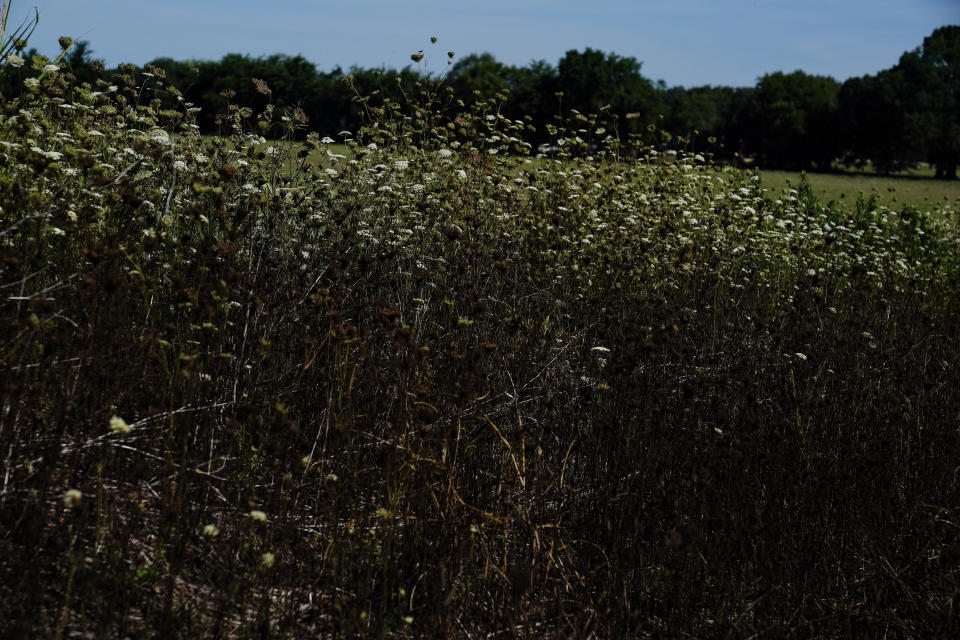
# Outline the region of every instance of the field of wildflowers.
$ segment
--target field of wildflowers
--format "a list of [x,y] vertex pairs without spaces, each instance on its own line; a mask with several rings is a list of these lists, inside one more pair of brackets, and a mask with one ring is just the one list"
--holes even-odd
[[577,112],[557,116],[554,153],[538,156],[524,140],[527,123],[500,116],[501,97],[458,106],[428,80],[403,103],[357,95],[369,118],[364,130],[327,138],[311,133],[306,146],[265,144],[308,126],[297,113],[229,105],[216,138],[200,136],[193,108],[157,69],[122,68],[109,80],[81,86],[60,65],[40,59],[22,97],[1,102],[0,143],[0,623],[7,637],[837,637],[943,637],[958,632],[954,604],[960,586],[960,430],[960,276],[956,209],[891,210],[870,200],[825,207],[806,184],[771,196],[755,175],[663,146],[661,138],[617,140],[615,123]]

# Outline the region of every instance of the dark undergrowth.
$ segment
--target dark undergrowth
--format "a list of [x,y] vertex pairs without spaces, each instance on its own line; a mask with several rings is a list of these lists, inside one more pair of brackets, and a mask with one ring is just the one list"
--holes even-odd
[[[497,99],[459,108],[428,82],[403,104],[360,96],[370,123],[363,132],[344,133],[351,157],[340,157],[315,135],[301,152],[292,144],[264,149],[261,137],[287,137],[304,124],[299,114],[230,107],[221,117],[224,135],[206,140],[197,133],[191,108],[156,70],[136,78],[124,67],[111,84],[77,85],[66,72],[39,69],[24,96],[3,102],[0,122],[0,627],[6,637],[869,637],[934,638],[958,634],[954,602],[960,590],[960,431],[960,284],[955,210],[893,212],[862,199],[854,208],[825,207],[806,188],[765,199],[756,177],[683,152],[659,155],[637,139],[622,147],[592,115],[557,120],[557,156],[530,158],[523,123],[499,117]],[[305,162],[315,150],[328,151],[325,163]]]

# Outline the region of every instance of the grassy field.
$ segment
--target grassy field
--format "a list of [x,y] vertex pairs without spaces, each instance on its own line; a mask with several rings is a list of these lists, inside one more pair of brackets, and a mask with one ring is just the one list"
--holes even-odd
[[251,128],[283,141],[301,133],[282,112],[230,116],[231,136],[204,139],[193,126],[195,114],[160,87],[141,103],[137,79],[122,74],[92,90],[51,71],[2,109],[0,136],[0,636],[19,638],[807,637],[958,637],[955,601],[960,577],[960,440],[960,241],[955,200],[931,202],[919,211],[830,203],[800,189],[774,198],[759,176],[681,153],[674,159],[641,146],[628,149],[630,163],[565,155],[579,134],[558,130],[558,158],[530,159],[522,125],[481,101],[463,108],[448,128],[430,102],[379,109],[376,96],[366,103],[372,120],[349,150],[314,137],[309,154],[247,133]]
[[[832,201],[852,206],[861,193],[866,199],[876,195],[878,203],[895,211],[908,205],[921,210],[928,210],[936,205],[948,205],[955,209],[960,208],[960,181],[949,181],[937,180],[925,175],[895,176],[879,176],[867,174],[809,173],[805,177],[818,198],[825,203]],[[801,173],[767,170],[761,170],[762,183],[772,197],[797,186],[801,178]]]

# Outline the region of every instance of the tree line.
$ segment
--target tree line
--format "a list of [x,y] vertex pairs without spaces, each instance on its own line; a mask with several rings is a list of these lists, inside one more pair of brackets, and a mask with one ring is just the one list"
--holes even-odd
[[[234,104],[257,110],[269,103],[295,109],[311,130],[334,137],[343,130],[356,131],[362,124],[366,103],[360,98],[373,95],[401,102],[428,90],[452,110],[480,99],[499,98],[502,115],[527,121],[531,142],[549,145],[555,123],[572,113],[599,114],[608,133],[622,137],[643,135],[653,129],[665,144],[683,145],[729,160],[739,159],[769,168],[829,170],[838,162],[846,166],[870,164],[883,174],[899,171],[925,161],[936,167],[936,177],[955,179],[960,161],[960,25],[939,27],[916,49],[904,53],[895,67],[843,82],[799,71],[769,73],[759,78],[754,87],[670,87],[642,76],[639,60],[592,49],[568,51],[555,65],[542,60],[520,67],[502,63],[489,53],[469,55],[454,61],[453,51],[443,73],[428,73],[419,66],[423,55],[411,56],[417,64],[400,69],[351,68],[323,71],[301,56],[275,55],[264,57],[230,54],[217,61],[184,61],[160,57],[137,71],[161,69],[170,84],[181,89],[186,100],[201,108],[199,122],[205,132],[217,132],[221,116]],[[85,42],[79,42],[64,60],[78,79],[94,82],[102,69]],[[0,91],[8,97],[20,90],[24,68],[0,77]],[[267,84],[254,86],[253,77]]]

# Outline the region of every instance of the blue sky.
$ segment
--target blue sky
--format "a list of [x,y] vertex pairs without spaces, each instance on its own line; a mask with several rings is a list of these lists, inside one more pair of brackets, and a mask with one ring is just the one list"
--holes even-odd
[[[765,72],[802,70],[839,79],[878,72],[895,64],[904,51],[915,48],[938,26],[960,23],[960,0],[500,0],[194,0],[14,0],[11,21],[17,24],[37,6],[42,20],[30,43],[45,53],[55,52],[60,34],[89,41],[95,55],[111,66],[124,62],[141,64],[165,55],[178,59],[218,59],[227,53],[302,55],[323,70],[354,65],[398,68],[409,64],[409,54],[425,48],[427,69],[439,73],[445,69],[447,49],[461,55],[488,51],[504,62],[521,66],[537,58],[555,64],[566,50],[590,47],[640,59],[644,76],[675,86],[719,85],[750,86]],[[430,45],[429,36],[438,36],[438,45]]]

